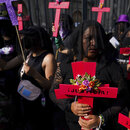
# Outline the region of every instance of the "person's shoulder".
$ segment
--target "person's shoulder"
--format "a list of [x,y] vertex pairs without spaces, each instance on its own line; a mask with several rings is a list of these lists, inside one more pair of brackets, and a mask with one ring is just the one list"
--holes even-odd
[[42,62],[42,66],[53,66],[51,65],[56,66],[56,61],[54,55],[50,53],[48,53],[44,58]]
[[54,60],[55,60],[54,55],[52,53],[48,53],[44,58],[44,61],[48,62]]

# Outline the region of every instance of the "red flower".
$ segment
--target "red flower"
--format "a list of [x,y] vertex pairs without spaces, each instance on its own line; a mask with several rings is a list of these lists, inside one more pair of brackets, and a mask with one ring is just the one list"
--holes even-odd
[[86,86],[82,84],[81,84],[79,88],[79,92],[83,91],[83,90],[87,89],[87,86]]
[[95,82],[94,81],[90,81],[89,83],[89,87],[92,88],[95,86]]

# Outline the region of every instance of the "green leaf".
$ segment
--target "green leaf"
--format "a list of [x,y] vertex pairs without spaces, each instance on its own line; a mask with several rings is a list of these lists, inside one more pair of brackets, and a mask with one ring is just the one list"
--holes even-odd
[[70,83],[73,84],[75,84],[75,80],[74,79],[70,79]]

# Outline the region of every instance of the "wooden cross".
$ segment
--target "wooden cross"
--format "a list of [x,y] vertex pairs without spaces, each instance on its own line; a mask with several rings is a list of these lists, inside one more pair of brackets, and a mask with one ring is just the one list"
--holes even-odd
[[18,22],[17,17],[15,13],[15,11],[12,5],[12,1],[18,1],[16,0],[0,0],[0,3],[5,3],[5,4],[7,8],[8,13],[13,26],[19,25],[18,24]]
[[126,116],[120,113],[119,114],[118,119],[118,123],[129,129],[130,129],[130,118],[129,118]]
[[[100,90],[98,91],[85,91],[80,93],[78,92],[79,86],[77,85],[64,84],[60,84],[59,87],[59,89],[55,89],[56,98],[59,99],[69,98],[73,98],[74,96],[78,96],[78,102],[81,103],[90,105],[93,110],[93,101],[94,97],[107,98],[117,98],[117,96],[118,88],[113,87],[109,87],[109,84],[102,84],[102,86],[98,88]],[[94,76],[96,71],[96,62],[86,62],[80,61],[82,62],[73,62],[72,65],[73,74],[74,80],[78,74],[82,76],[87,72],[89,75]],[[92,110],[90,113],[92,114]],[[81,118],[85,119],[84,117]]]
[[23,22],[22,13],[23,11],[22,4],[18,4],[18,27],[19,31],[22,30],[23,30]]
[[22,4],[18,4],[18,27],[19,31],[23,30],[23,21],[29,21],[30,20],[30,16],[23,16],[23,8]]
[[57,37],[58,33],[59,23],[60,17],[61,9],[68,9],[69,7],[70,2],[63,2],[56,0],[56,2],[50,2],[49,4],[49,8],[50,8],[56,9],[55,20],[54,24],[55,30],[55,32],[53,32],[53,36],[56,37]]
[[110,8],[106,7],[108,8],[103,7],[104,3],[104,0],[100,0],[100,2],[99,7],[92,7],[92,11],[94,12],[98,12],[98,15],[97,20],[100,24],[101,23],[102,17],[102,13],[105,12],[110,12]]
[[[130,55],[130,47],[126,48],[120,48],[120,54],[129,54]],[[128,72],[127,79],[130,80],[130,72]],[[129,57],[129,63],[127,64],[130,64],[130,56]]]

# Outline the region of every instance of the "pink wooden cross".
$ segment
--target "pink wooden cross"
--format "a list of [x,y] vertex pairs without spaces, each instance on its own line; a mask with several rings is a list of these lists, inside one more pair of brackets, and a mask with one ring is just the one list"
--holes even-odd
[[22,15],[23,9],[22,4],[18,4],[18,28],[20,30],[18,31],[23,30],[23,20]]
[[[60,84],[59,87],[59,89],[55,89],[56,98],[59,99],[69,98],[73,98],[74,96],[78,96],[78,102],[81,103],[90,105],[93,110],[93,99],[94,97],[111,98],[117,98],[117,96],[118,88],[113,87],[109,87],[109,84],[103,84],[100,88],[99,86],[99,91],[87,91],[89,92],[85,91],[80,93],[78,92],[79,86],[77,85],[64,84]],[[72,65],[73,74],[74,80],[78,74],[82,76],[87,72],[89,75],[94,76],[96,71],[96,62],[86,62],[80,61],[82,62],[73,62]],[[89,113],[92,114],[92,111]],[[84,117],[81,118],[85,119]]]
[[30,20],[30,16],[23,16],[23,8],[22,4],[18,4],[18,27],[19,31],[22,30],[23,30],[23,21],[29,21]]
[[130,129],[130,118],[126,117],[126,116],[120,113],[119,114],[118,119],[118,123],[129,129]]
[[100,0],[100,2],[99,7],[92,7],[92,11],[95,12],[93,11],[98,12],[97,22],[98,21],[100,23],[101,23],[102,15],[103,12],[110,12],[110,8],[106,7],[108,8],[103,7],[104,3],[104,0]]
[[13,26],[18,25],[18,22],[17,17],[15,13],[15,11],[12,5],[12,1],[18,1],[16,0],[0,0],[0,3],[5,3],[6,5],[9,16],[12,23],[12,25],[15,25]]
[[55,20],[54,24],[55,30],[55,32],[53,32],[53,36],[56,37],[57,37],[58,33],[59,23],[60,17],[61,9],[68,9],[69,7],[70,2],[61,2],[57,0],[55,1],[57,2],[50,2],[49,4],[49,8],[53,8],[56,9]]
[[[130,54],[130,47],[126,47],[128,48],[120,48],[120,54]],[[127,79],[130,80],[130,72],[128,72]],[[129,58],[129,63],[127,64],[130,64],[130,55]]]

